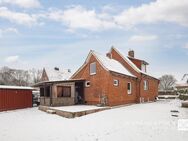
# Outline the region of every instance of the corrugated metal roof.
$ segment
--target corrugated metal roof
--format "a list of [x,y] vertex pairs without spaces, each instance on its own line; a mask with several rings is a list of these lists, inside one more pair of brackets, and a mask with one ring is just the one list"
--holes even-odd
[[10,86],[4,85],[0,85],[0,89],[19,89],[30,90],[35,89],[31,87],[17,86]]

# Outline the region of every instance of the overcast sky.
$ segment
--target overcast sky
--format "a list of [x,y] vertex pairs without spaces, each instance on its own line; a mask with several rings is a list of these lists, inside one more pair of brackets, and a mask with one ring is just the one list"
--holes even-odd
[[173,74],[178,80],[182,77],[184,73],[188,73],[188,0],[102,0],[0,0],[0,67],[5,66],[28,69],[33,67],[42,68],[45,66],[51,67],[70,68],[73,72],[82,64],[87,56],[88,52],[92,49],[104,54],[109,50],[112,45],[122,52],[126,55],[129,49],[133,49],[137,58],[143,59],[150,63],[148,71],[158,77],[164,74]]

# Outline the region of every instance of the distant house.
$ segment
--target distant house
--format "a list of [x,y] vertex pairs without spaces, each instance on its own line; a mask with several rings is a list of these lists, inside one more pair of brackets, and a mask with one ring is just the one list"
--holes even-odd
[[[40,104],[43,105],[50,105],[54,106],[65,105],[73,105],[74,103],[74,98],[72,98],[73,94],[69,93],[69,91],[73,91],[74,87],[74,83],[69,82],[65,84],[65,86],[61,83],[66,82],[68,81],[72,74],[70,69],[61,69],[57,67],[53,68],[55,69],[44,68],[42,74],[40,81],[40,83],[38,83],[34,86],[36,87],[40,87]],[[66,91],[66,94],[61,95],[63,90]]]
[[186,90],[187,89],[188,91],[188,74],[184,74],[181,80],[182,81],[178,81],[175,86],[176,89],[179,90]]
[[112,47],[110,51],[106,55],[102,55],[92,50],[89,53],[83,65],[73,74],[69,80],[47,81],[44,83],[37,84],[41,89],[41,95],[45,100],[40,104],[45,105],[58,106],[62,105],[85,104],[99,104],[112,106],[130,103],[135,103],[149,101],[154,101],[158,94],[158,88],[159,80],[151,75],[147,74],[147,67],[148,63],[143,60],[135,58],[133,50],[129,51],[128,57],[122,55],[116,48]]
[[39,80],[43,82],[46,81],[56,81],[63,80],[67,80],[71,77],[72,73],[71,75],[71,71],[70,69],[66,69],[64,70],[57,67],[54,67],[54,69],[47,68],[43,68],[41,80]]

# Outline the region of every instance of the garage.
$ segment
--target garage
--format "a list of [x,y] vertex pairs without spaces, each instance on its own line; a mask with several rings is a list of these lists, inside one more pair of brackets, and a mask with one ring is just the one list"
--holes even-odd
[[11,110],[27,108],[32,107],[32,92],[33,88],[31,87],[26,87],[14,86],[10,86],[0,85],[0,111],[4,111]]

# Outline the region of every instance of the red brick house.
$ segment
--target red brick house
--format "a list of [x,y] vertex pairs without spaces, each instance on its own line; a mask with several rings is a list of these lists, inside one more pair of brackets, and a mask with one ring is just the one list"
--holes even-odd
[[75,80],[80,79],[85,80],[84,96],[83,97],[84,101],[88,104],[103,104],[112,106],[117,105],[149,101],[154,101],[158,94],[158,88],[159,80],[156,78],[150,75],[146,72],[148,63],[144,60],[136,59],[134,56],[134,51],[129,51],[128,57],[124,56],[116,49],[113,46],[110,51],[104,56],[91,50],[84,64],[75,72],[71,78]]
[[158,94],[158,88],[159,80],[152,76],[147,73],[147,67],[148,63],[146,61],[138,59],[134,57],[134,51],[129,51],[128,57],[124,56],[116,49],[112,47],[110,51],[104,56],[94,51],[90,51],[83,65],[73,74],[69,80],[63,79],[67,74],[58,72],[61,70],[56,70],[51,77],[47,70],[43,70],[42,78],[40,79],[43,81],[35,85],[36,86],[40,87],[41,101],[41,105],[60,106],[66,105],[83,104],[99,104],[112,106],[130,103],[135,103],[149,101],[154,101]]

